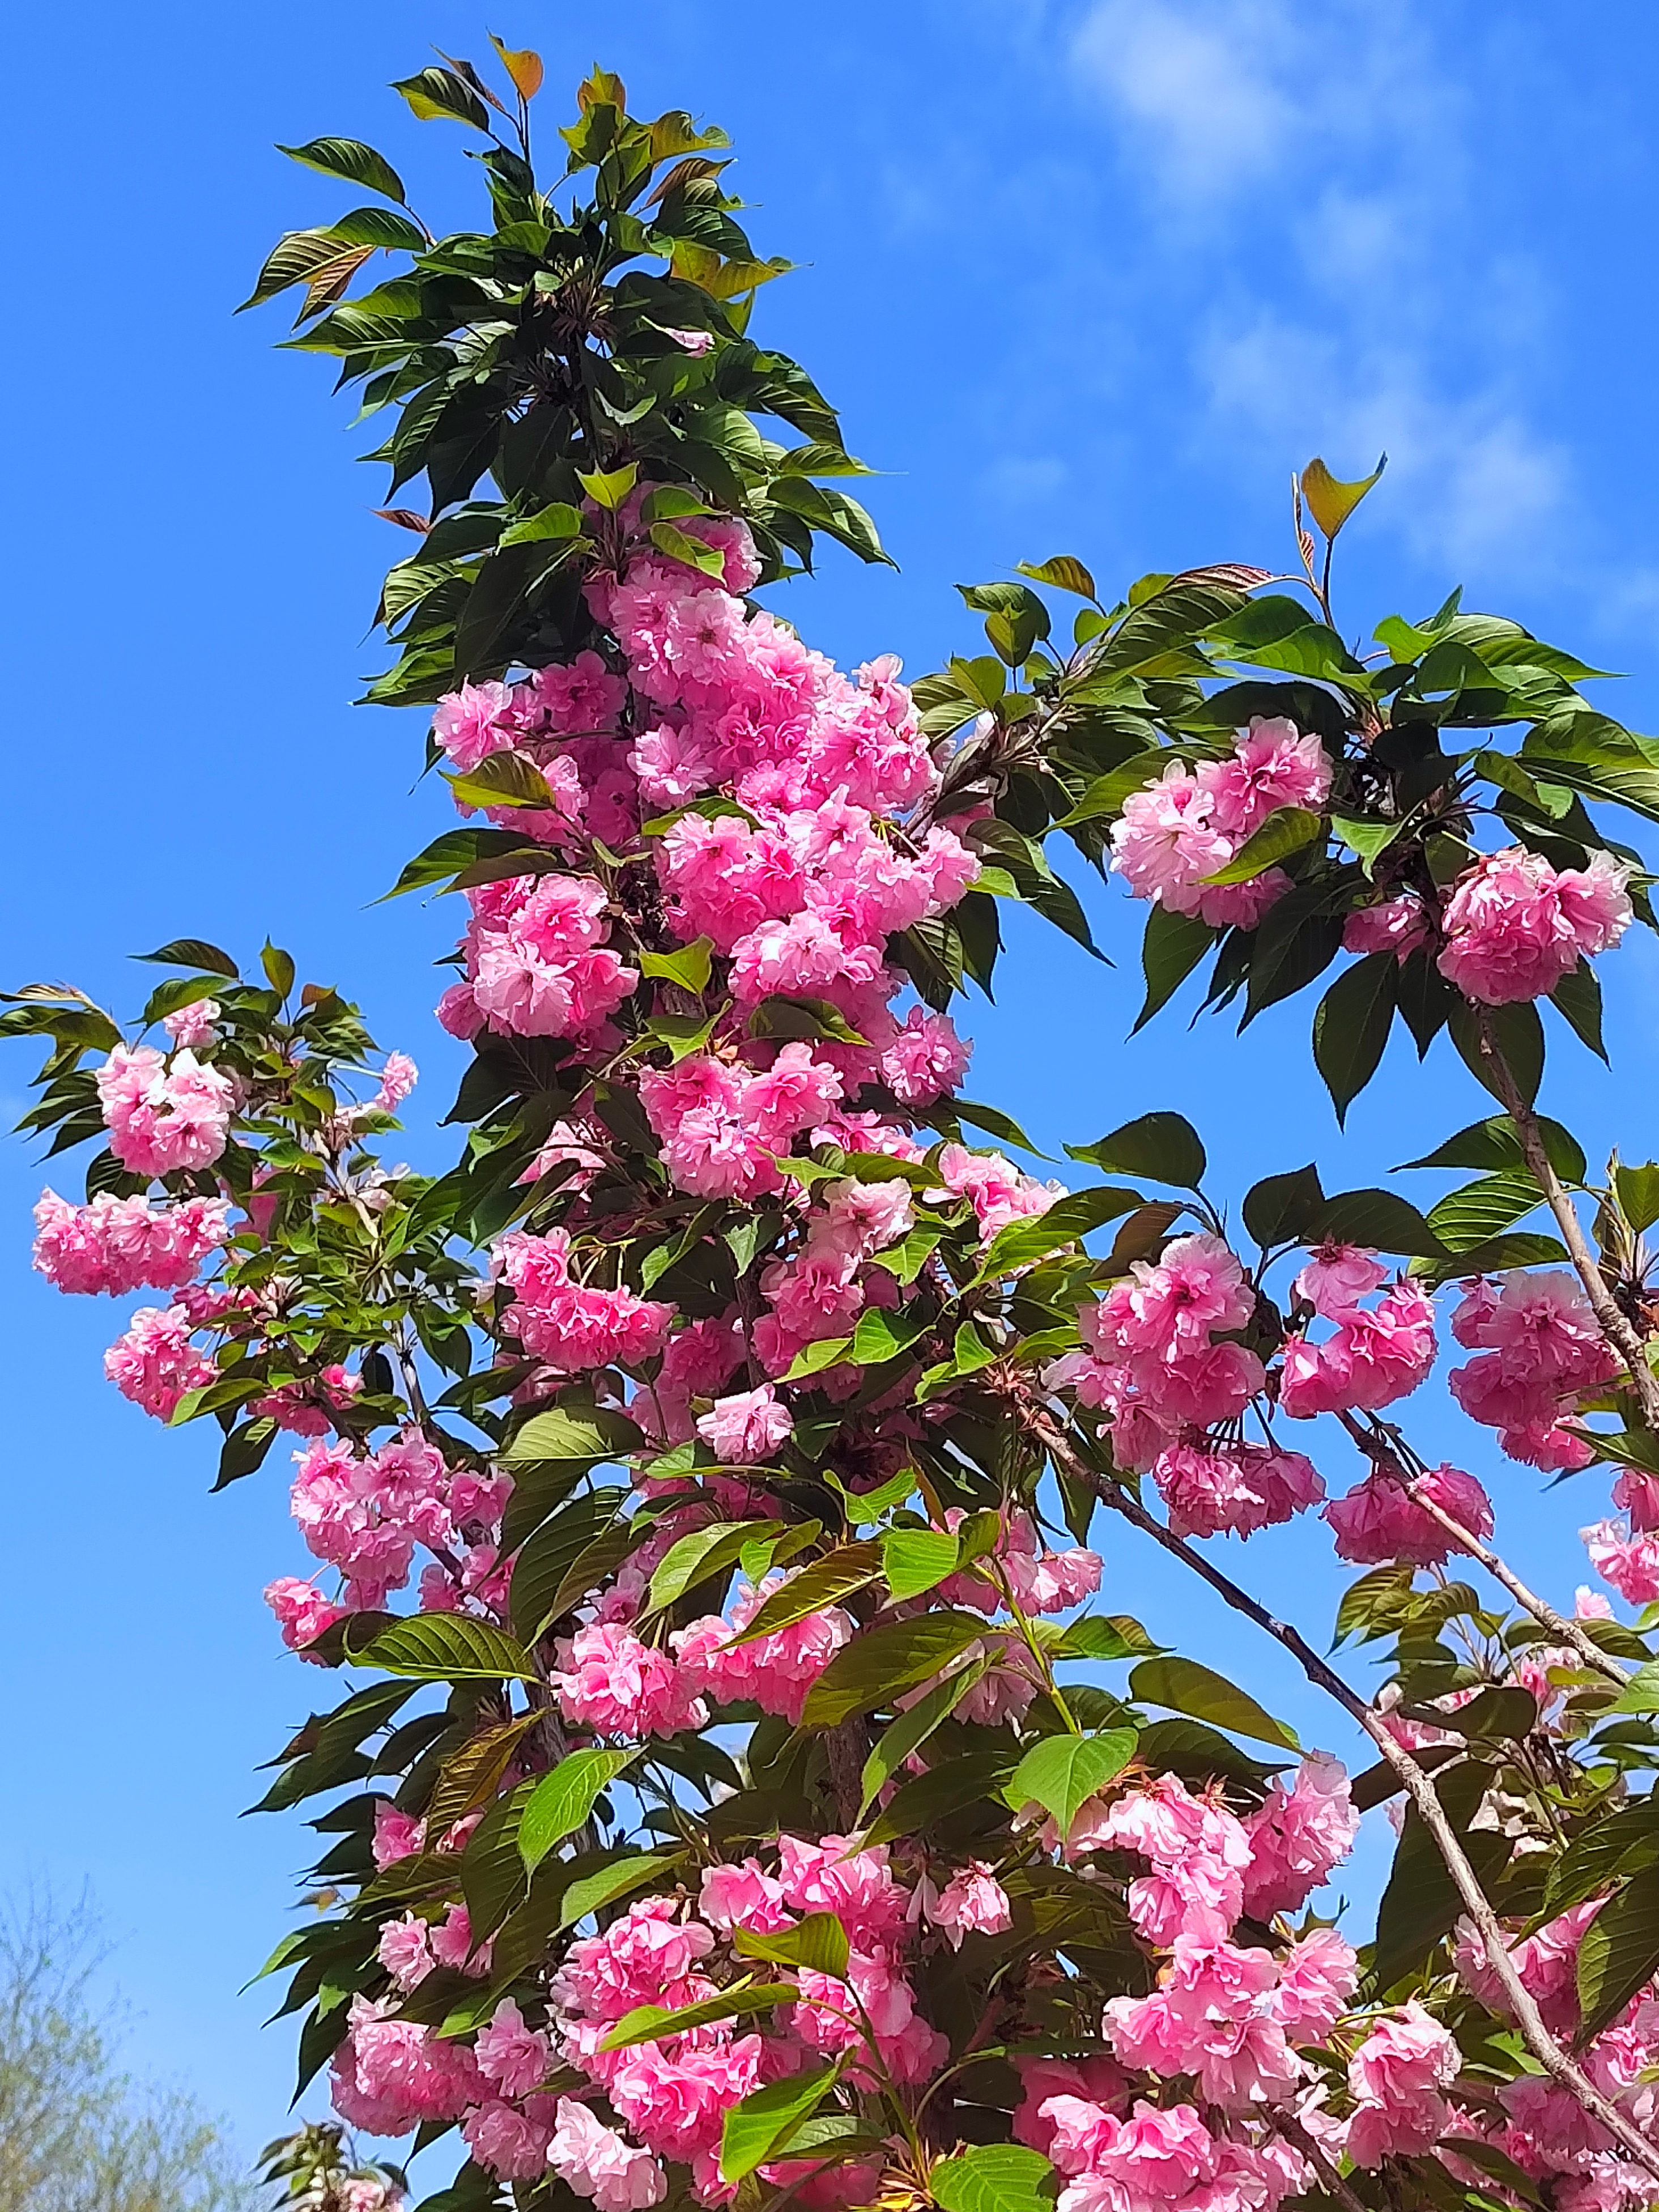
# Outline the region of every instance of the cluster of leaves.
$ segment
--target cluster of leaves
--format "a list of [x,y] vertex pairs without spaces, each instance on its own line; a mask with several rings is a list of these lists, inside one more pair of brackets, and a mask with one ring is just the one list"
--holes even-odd
[[[1316,981],[1337,957],[1350,912],[1407,889],[1435,915],[1443,890],[1475,861],[1480,823],[1565,869],[1603,849],[1636,866],[1636,910],[1655,926],[1639,854],[1598,828],[1592,804],[1659,820],[1659,741],[1630,731],[1596,708],[1578,687],[1603,673],[1502,617],[1464,612],[1457,592],[1420,623],[1391,616],[1376,627],[1378,651],[1361,655],[1338,634],[1304,527],[1304,592],[1266,587],[1298,580],[1235,565],[1145,577],[1107,606],[1084,563],[1066,555],[1020,568],[1027,580],[960,587],[969,606],[984,615],[989,653],[957,659],[917,688],[929,728],[943,735],[976,724],[952,774],[1006,797],[1003,846],[1015,876],[1047,873],[1043,840],[1058,829],[1094,868],[1103,868],[1124,801],[1170,766],[1221,757],[1252,717],[1285,718],[1321,738],[1335,770],[1328,809],[1280,808],[1210,882],[1238,884],[1279,866],[1293,884],[1253,928],[1223,929],[1155,904],[1148,913],[1142,950],[1146,991],[1137,1026],[1152,1018],[1212,954],[1205,1006],[1240,1006],[1240,1026]],[[1437,971],[1433,941],[1401,963],[1387,952],[1356,958],[1324,993],[1314,1024],[1314,1057],[1341,1115],[1376,1073],[1396,1018],[1423,1055],[1443,1028],[1480,1082],[1493,1087],[1476,1012]],[[1545,1036],[1535,1007],[1520,1004],[1488,1016],[1518,1086],[1530,1100],[1541,1078]],[[1583,963],[1552,994],[1554,1008],[1583,1042],[1603,1057],[1600,986]],[[1301,483],[1329,545],[1375,478],[1342,486],[1315,461]],[[1034,585],[1082,599],[1068,647],[1057,639],[1051,606]]]
[[[284,150],[301,161],[389,200],[278,241],[246,305],[305,287],[292,348],[338,358],[341,385],[362,384],[365,413],[392,410],[397,425],[371,457],[391,466],[390,497],[424,479],[428,512],[388,506],[387,517],[420,535],[420,550],[389,572],[378,613],[399,655],[367,696],[388,706],[434,700],[461,684],[568,655],[592,640],[580,586],[586,561],[615,540],[606,526],[638,473],[656,487],[647,520],[659,548],[677,558],[709,558],[677,524],[714,507],[746,520],[763,559],[763,582],[811,568],[816,537],[831,537],[867,561],[884,558],[869,515],[834,480],[866,472],[845,450],[836,416],[796,362],[745,336],[757,289],[791,264],[756,256],[724,185],[726,134],[673,110],[647,124],[629,115],[621,80],[598,70],[580,88],[579,118],[564,131],[568,177],[590,184],[591,196],[568,203],[538,186],[531,164],[527,96],[520,91],[518,128],[477,71],[461,62],[428,69],[396,87],[418,117],[452,120],[489,142],[473,151],[487,176],[493,227],[434,239],[407,209],[404,184],[385,156],[360,142],[329,137]],[[378,251],[409,257],[407,268],[349,297],[349,286]],[[757,416],[797,434],[787,444],[764,434]]]

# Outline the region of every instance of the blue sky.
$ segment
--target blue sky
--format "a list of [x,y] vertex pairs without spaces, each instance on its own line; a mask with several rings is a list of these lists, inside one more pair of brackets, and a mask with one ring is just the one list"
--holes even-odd
[[[1630,677],[1613,709],[1650,728],[1659,715],[1659,447],[1652,426],[1655,13],[1638,0],[1569,11],[1547,0],[904,0],[803,11],[719,0],[639,0],[606,21],[525,0],[490,27],[545,53],[544,137],[595,58],[625,74],[639,110],[683,104],[732,131],[757,245],[805,265],[762,297],[757,328],[801,357],[840,407],[899,574],[836,560],[778,603],[817,644],[851,661],[893,648],[919,673],[970,636],[951,586],[1069,550],[1109,582],[1214,559],[1286,560],[1289,473],[1316,452],[1352,477],[1389,450],[1389,474],[1344,542],[1336,605],[1345,629],[1431,609],[1451,585]],[[431,1165],[459,1058],[429,1018],[448,912],[368,903],[442,822],[439,798],[414,784],[420,725],[348,704],[379,657],[366,626],[393,541],[322,367],[271,352],[277,318],[230,316],[273,236],[341,208],[335,189],[270,150],[326,131],[381,143],[434,222],[466,210],[459,132],[410,120],[384,84],[424,64],[428,43],[477,56],[484,20],[436,0],[298,0],[264,11],[88,0],[71,21],[34,9],[13,30],[6,188],[15,303],[3,375],[14,462],[4,597],[20,690],[0,948],[5,979],[68,975],[125,1010],[144,987],[124,956],[188,932],[253,953],[267,928],[423,1066],[408,1154]],[[27,1269],[28,1215],[42,1173],[17,1142],[0,1150],[0,1314],[7,1353],[12,1568],[0,1621],[0,1886],[32,1875],[100,1899],[137,2020],[135,2060],[194,2086],[252,2149],[278,2127],[289,2090],[291,2039],[235,1990],[287,1923],[301,1834],[283,1820],[235,1820],[313,1684],[276,1655],[258,1590],[301,1562],[274,1472],[209,1501],[209,1443],[165,1435],[105,1388],[98,1361],[121,1311],[55,1297]],[[975,1008],[974,1096],[1002,1103],[1057,1151],[1155,1106],[1182,1104],[1206,1129],[1221,1191],[1316,1155],[1333,1188],[1369,1180],[1483,1110],[1459,1068],[1392,1052],[1341,1139],[1306,1060],[1307,1003],[1265,1018],[1245,1039],[1174,1018],[1131,1042],[1139,921],[1115,892],[1094,902],[1116,970],[1016,927],[997,1009]],[[1548,1100],[1590,1143],[1650,1151],[1657,947],[1646,938],[1605,962],[1617,1072],[1554,1045]],[[1110,1542],[1108,1594],[1253,1683],[1316,1741],[1342,1741],[1296,1680],[1148,1558]],[[1502,1529],[1522,1567],[1560,1598],[1583,1574],[1576,1527],[1602,1510],[1593,1478],[1547,1494],[1513,1470],[1498,1480]],[[1316,1531],[1291,1530],[1243,1555],[1255,1583],[1322,1632],[1330,1615],[1328,1554]],[[1422,1439],[1490,1475],[1484,1436],[1425,1406]],[[0,1105],[22,1104],[25,1057],[0,1066]]]

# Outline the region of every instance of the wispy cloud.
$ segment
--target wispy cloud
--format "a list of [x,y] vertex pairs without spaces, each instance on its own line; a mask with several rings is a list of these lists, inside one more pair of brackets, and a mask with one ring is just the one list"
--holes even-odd
[[1152,228],[1160,287],[1191,302],[1184,319],[1188,365],[1204,409],[1193,443],[1212,455],[1237,455],[1258,482],[1264,453],[1287,469],[1320,450],[1342,474],[1369,468],[1383,448],[1392,456],[1391,497],[1382,507],[1415,550],[1439,565],[1516,574],[1549,568],[1574,487],[1567,448],[1534,427],[1516,369],[1540,320],[1548,286],[1522,252],[1496,254],[1481,203],[1479,127],[1462,88],[1468,76],[1436,46],[1436,16],[1422,0],[1091,0],[1072,24],[1070,52],[1076,95],[1111,121],[1124,188]]

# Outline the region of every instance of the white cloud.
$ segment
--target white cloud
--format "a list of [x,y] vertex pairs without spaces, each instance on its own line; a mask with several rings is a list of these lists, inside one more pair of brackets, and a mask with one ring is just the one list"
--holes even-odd
[[1097,0],[1075,30],[1071,57],[1079,75],[1116,107],[1163,186],[1180,200],[1202,200],[1240,188],[1283,163],[1294,132],[1297,111],[1286,87],[1276,78],[1273,64],[1283,40],[1273,27],[1283,16],[1252,0],[1227,0],[1205,8],[1174,3],[1174,0]]

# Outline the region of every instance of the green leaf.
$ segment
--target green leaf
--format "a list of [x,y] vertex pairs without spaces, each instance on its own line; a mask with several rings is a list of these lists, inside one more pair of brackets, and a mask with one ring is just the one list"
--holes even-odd
[[1376,470],[1362,479],[1345,482],[1334,478],[1321,459],[1316,458],[1309,463],[1299,478],[1300,493],[1311,516],[1328,540],[1334,540],[1356,507],[1379,480],[1388,463],[1386,453],[1380,459]]
[[786,1384],[806,1379],[842,1362],[848,1357],[852,1340],[849,1336],[817,1340],[804,1346],[781,1379]]
[[400,204],[406,204],[406,194],[400,178],[385,157],[363,143],[337,137],[320,137],[300,146],[278,146],[277,150],[301,163],[323,173],[376,191]]
[[539,1462],[581,1461],[592,1466],[641,1449],[644,1440],[636,1425],[611,1407],[587,1407],[576,1413],[556,1407],[534,1415],[519,1429],[500,1457],[509,1469]]
[[1323,830],[1323,817],[1309,810],[1289,805],[1274,811],[1247,841],[1232,860],[1223,868],[1201,879],[1207,884],[1218,887],[1250,881],[1281,860],[1312,842]]
[[201,969],[233,980],[239,979],[239,967],[232,957],[212,944],[198,939],[186,938],[173,940],[152,952],[134,957],[142,963]]
[[381,896],[386,901],[436,883],[447,882],[482,860],[503,860],[509,855],[540,854],[545,849],[527,845],[521,833],[470,826],[450,830],[439,836],[405,866],[392,890]]
[[671,522],[660,521],[651,524],[648,533],[654,547],[670,558],[719,580],[724,574],[724,556],[720,550],[683,531]]
[[858,1820],[860,1825],[877,1796],[908,1759],[950,1716],[966,1692],[982,1678],[989,1661],[975,1660],[949,1675],[902,1713],[882,1733],[864,1765]]
[[1364,875],[1371,880],[1376,861],[1407,827],[1407,818],[1380,819],[1354,817],[1334,811],[1330,817],[1332,829],[1345,846],[1361,860]]
[[487,134],[489,128],[488,111],[483,102],[462,77],[451,70],[430,66],[408,79],[394,81],[392,88],[403,96],[414,114],[420,119],[455,119]]
[[670,953],[641,952],[638,962],[644,975],[669,981],[698,995],[707,988],[712,968],[713,940],[704,936]]
[[1315,1238],[1328,1202],[1316,1167],[1311,1164],[1304,1168],[1261,1179],[1244,1196],[1242,1211],[1246,1229],[1264,1249],[1285,1243],[1304,1244]]
[[1014,1745],[1007,1744],[995,1752],[954,1756],[901,1785],[865,1835],[866,1848],[872,1848],[902,1836],[928,1832],[953,1814],[994,1797],[1016,1762]]
[[1387,1043],[1395,1012],[1398,965],[1391,953],[1381,952],[1364,957],[1344,971],[1325,994],[1316,1013],[1313,1028],[1313,1058],[1332,1097],[1340,1126],[1345,1124],[1347,1108],[1374,1076]]
[[1425,1218],[1407,1201],[1384,1188],[1369,1188],[1335,1194],[1329,1199],[1310,1241],[1327,1241],[1358,1244],[1391,1253],[1429,1258],[1443,1257],[1443,1248]]
[[750,1543],[763,1543],[782,1532],[784,1523],[775,1521],[720,1524],[696,1529],[677,1540],[654,1571],[641,1620],[676,1603],[686,1592],[718,1575],[727,1574]]
[[343,246],[363,246],[390,252],[421,252],[429,242],[419,224],[392,209],[368,206],[353,210],[328,226],[328,235]]
[[1606,1711],[1607,1716],[1626,1713],[1636,1714],[1659,1712],[1659,1662],[1650,1662],[1639,1668]]
[[777,1934],[754,1934],[739,1929],[734,1935],[734,1946],[742,1956],[829,1974],[839,1979],[845,1979],[850,1956],[848,1936],[840,1918],[834,1912],[819,1911],[806,1913],[794,1925]]
[[1061,1838],[1068,1835],[1080,1808],[1127,1765],[1138,1748],[1139,1735],[1133,1729],[1122,1729],[1098,1735],[1058,1735],[1044,1739],[1025,1754],[1004,1788],[1005,1800],[1016,1813],[1033,1801],[1050,1814]]
[[1075,1659],[1105,1662],[1158,1654],[1161,1648],[1155,1644],[1141,1624],[1128,1615],[1112,1616],[1085,1616],[1070,1624],[1059,1641],[1050,1648],[1050,1656],[1055,1660]]
[[1087,599],[1098,600],[1094,577],[1082,562],[1068,555],[1057,555],[1039,564],[1019,562],[1015,564],[1018,573],[1038,583],[1063,590]]
[[874,1366],[900,1356],[926,1332],[927,1322],[902,1314],[891,1314],[878,1307],[867,1308],[857,1322],[848,1346],[848,1356],[854,1364]]
[[1152,906],[1146,922],[1142,945],[1142,962],[1146,987],[1146,996],[1133,1026],[1136,1032],[1161,1010],[1219,939],[1223,933],[1194,916],[1178,915],[1159,904]]
[[815,2112],[840,2075],[840,2063],[836,2062],[769,2083],[750,2094],[726,2112],[722,2126],[719,2172],[726,2182],[739,2182],[784,2150],[799,2126]]
[[602,1790],[638,1756],[637,1751],[585,1748],[569,1753],[555,1769],[542,1777],[525,1804],[519,1825],[518,1847],[526,1871],[532,1873],[555,1844],[586,1822]]
[[629,463],[612,471],[577,472],[577,479],[583,489],[596,504],[611,512],[618,508],[634,489],[638,478],[638,465]]
[[520,544],[571,538],[581,534],[583,524],[580,510],[567,502],[551,501],[526,519],[512,523],[503,531],[498,542],[502,548]]
[[903,1528],[891,1531],[882,1538],[883,1575],[894,1600],[906,1600],[924,1594],[957,1570],[959,1560],[957,1536],[937,1531]]
[[1581,958],[1577,968],[1561,979],[1549,996],[1552,1004],[1589,1049],[1606,1063],[1608,1057],[1602,1037],[1602,994],[1600,980],[1590,961]]
[[1485,1244],[1543,1204],[1543,1194],[1529,1170],[1522,1166],[1492,1174],[1446,1195],[1431,1210],[1427,1223],[1449,1253],[1459,1255]]
[[362,1652],[350,1654],[353,1662],[430,1680],[514,1680],[536,1681],[540,1679],[528,1652],[514,1638],[492,1626],[462,1614],[435,1613],[409,1617],[379,1632]]
[[[1451,1137],[1430,1155],[1401,1164],[1407,1168],[1468,1168],[1491,1171],[1524,1166],[1518,1133],[1507,1113],[1471,1125]],[[1537,1117],[1545,1151],[1564,1182],[1582,1185],[1587,1174],[1587,1162],[1581,1145],[1563,1125],[1545,1115]]]
[[1613,1182],[1620,1206],[1631,1228],[1638,1233],[1659,1220],[1659,1164],[1650,1162],[1641,1165],[1618,1164],[1613,1170]]
[[1589,2040],[1617,2015],[1659,1968],[1659,1867],[1650,1866],[1639,1872],[1601,1909],[1584,1932],[1577,1955],[1577,1988],[1583,2018],[1579,2041]]
[[757,1640],[813,1615],[873,1583],[881,1572],[881,1547],[876,1541],[860,1540],[843,1545],[811,1563],[768,1597],[740,1636],[732,1638],[733,1646]]
[[977,1615],[948,1611],[929,1613],[915,1620],[883,1622],[862,1631],[840,1651],[813,1685],[805,1705],[802,1725],[811,1729],[831,1728],[853,1716],[890,1702],[896,1693],[928,1680],[985,1633],[986,1622]]
[[1143,1660],[1129,1675],[1130,1693],[1136,1699],[1164,1706],[1236,1733],[1296,1752],[1301,1750],[1297,1737],[1287,1725],[1275,1719],[1243,1692],[1206,1667],[1180,1656]]
[[1006,1143],[1010,1143],[1042,1159],[1049,1157],[1035,1146],[1018,1121],[1001,1110],[952,1095],[948,1101],[948,1110],[962,1121]]
[[628,1855],[567,1887],[561,1900],[560,1929],[574,1926],[583,1918],[623,1896],[654,1882],[659,1875],[676,1863],[677,1854]]
[[1198,1189],[1208,1165],[1204,1146],[1191,1124],[1177,1112],[1160,1111],[1140,1116],[1091,1145],[1081,1147],[1065,1146],[1068,1156],[1111,1171],[1145,1176],[1182,1188]]
[[1012,1221],[998,1232],[988,1249],[975,1280],[989,1283],[1017,1269],[1025,1267],[1109,1221],[1133,1211],[1144,1203],[1141,1193],[1103,1184],[1060,1198],[1042,1213]]
[[1491,1030],[1497,1049],[1508,1066],[1522,1097],[1530,1105],[1536,1098],[1544,1066],[1545,1043],[1541,1021],[1534,1004],[1516,1004],[1477,1009],[1460,994],[1453,994],[1446,1023],[1455,1048],[1476,1079],[1501,1102],[1502,1092],[1490,1061],[1482,1048],[1482,1024]]
[[675,2010],[649,2004],[632,2009],[605,2037],[598,2048],[606,2054],[671,2035],[679,2035],[720,2021],[769,2011],[782,2004],[798,2002],[799,1991],[793,1983],[752,1984],[727,1989],[715,1997]]
[[938,2162],[931,2170],[928,2186],[935,2203],[947,2212],[1050,2212],[1059,2183],[1054,2169],[1038,2153],[1018,2144],[1003,2142],[976,2145]]

